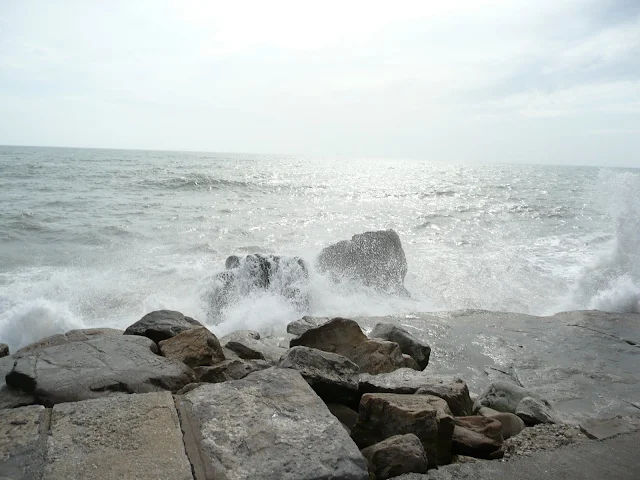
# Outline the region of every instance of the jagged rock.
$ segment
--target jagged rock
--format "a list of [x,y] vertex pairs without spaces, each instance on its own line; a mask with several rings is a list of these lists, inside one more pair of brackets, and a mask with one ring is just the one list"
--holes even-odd
[[94,328],[90,329],[79,329],[71,330],[63,334],[58,334],[51,336],[45,338],[24,347],[23,347],[16,352],[16,355],[27,353],[38,349],[42,349],[73,342],[91,340],[101,336],[112,335],[119,336],[123,334],[123,330],[108,328]]
[[299,345],[314,348],[346,357],[355,363],[360,367],[360,371],[373,374],[389,372],[404,366],[404,361],[398,345],[394,343],[375,339],[369,340],[355,321],[342,318],[335,318],[315,328],[310,328],[297,338],[292,339],[290,343],[291,348]]
[[496,381],[489,385],[485,391],[477,400],[474,406],[474,410],[478,411],[480,407],[488,407],[499,412],[515,413],[518,406],[521,400],[526,397],[533,397],[537,398],[538,396],[524,388],[506,381]]
[[14,366],[6,376],[6,382],[8,386],[34,396],[35,402],[48,406],[64,402],[72,402],[125,393],[144,393],[165,390],[176,391],[194,380],[195,376],[192,370],[182,363],[166,359],[153,353],[157,348],[154,342],[148,338],[132,335],[104,336],[89,341],[73,342],[27,353],[16,358]]
[[420,439],[428,458],[430,467],[450,462],[452,434],[454,426],[454,422],[447,404],[443,399],[429,395],[411,395],[384,393],[364,394],[360,403],[358,420],[352,431],[352,437],[360,448],[365,448],[392,436],[413,433]]
[[289,368],[299,371],[316,393],[326,402],[350,402],[356,398],[358,390],[358,377],[359,367],[347,358],[340,355],[302,346],[297,346],[288,350],[281,358],[278,364],[279,368]]
[[358,412],[342,404],[336,403],[327,403],[327,407],[332,414],[348,429],[349,434],[355,425],[358,418]]
[[370,472],[374,474],[376,480],[385,480],[406,473],[426,473],[428,465],[427,456],[419,438],[413,434],[406,434],[393,436],[362,450],[362,454],[367,460],[370,468]]
[[43,479],[49,480],[85,479],[192,480],[191,467],[184,448],[181,429],[171,394],[166,391],[139,395],[125,395],[73,403],[60,404],[53,407],[50,431],[48,435],[48,450]]
[[407,263],[400,239],[396,232],[392,230],[368,232],[353,236],[350,241],[341,241],[323,249],[317,261],[317,267],[320,272],[327,272],[337,281],[347,278],[377,289],[385,293],[410,296],[403,284],[407,271]]
[[502,438],[505,440],[518,434],[525,428],[525,424],[523,420],[515,414],[497,411],[486,407],[481,407],[477,413],[482,416],[500,421],[502,428]]
[[416,361],[410,355],[404,354],[403,353],[404,366],[411,369],[415,370],[420,371],[422,370]]
[[601,440],[607,438],[620,434],[633,432],[634,431],[640,429],[640,425],[631,423],[628,418],[626,419],[619,415],[613,418],[591,419],[583,421],[580,425],[580,430],[584,433],[591,439]]
[[275,365],[286,351],[286,349],[268,343],[262,339],[258,340],[246,332],[235,332],[221,338],[220,341],[223,347],[234,352],[239,358],[247,360],[264,360],[270,363],[271,365]]
[[244,360],[237,359],[233,360],[226,360],[214,366],[197,367],[194,369],[198,382],[219,383],[234,380],[239,380],[256,371],[264,369],[272,366],[269,362],[262,360]]
[[551,423],[558,423],[549,403],[540,399],[529,397],[524,397],[519,403],[516,409],[515,414],[521,418],[527,425],[534,425],[542,423],[546,424]]
[[260,333],[256,331],[250,330],[238,330],[230,333],[220,338],[221,344],[226,343],[230,341],[242,341],[247,339],[254,340],[260,340],[261,338]]
[[396,325],[388,323],[377,323],[370,335],[371,338],[378,338],[397,343],[403,354],[407,354],[413,358],[422,370],[426,368],[428,364],[431,351],[430,346],[418,340],[405,329]]
[[165,310],[160,310],[149,313],[133,324],[125,330],[124,335],[135,335],[147,337],[157,343],[170,338],[186,330],[203,326],[200,322],[177,311]]
[[24,407],[0,410],[0,479],[15,480],[28,480],[41,478],[46,456],[46,441],[40,434],[41,428],[45,422],[46,414],[45,408],[41,406],[28,406]]
[[500,450],[503,443],[501,423],[496,419],[480,416],[454,417],[455,427],[453,432],[452,447],[452,451],[456,454],[488,459],[495,458],[501,458],[504,453]]
[[7,344],[1,343],[0,344],[0,358],[5,357],[10,355],[9,347]]
[[467,385],[461,379],[451,376],[433,375],[407,368],[401,368],[389,373],[375,375],[361,374],[359,381],[359,393],[372,393],[425,394],[438,396],[446,401],[454,415],[461,416],[470,414],[472,406]]
[[159,347],[161,354],[166,358],[182,362],[192,368],[200,366],[208,366],[217,364],[225,360],[221,345],[216,336],[205,327],[199,327],[184,331],[169,339],[160,342]]
[[290,323],[287,326],[287,332],[296,336],[299,336],[311,328],[317,327],[329,321],[331,319],[327,317],[319,317],[305,316],[300,319]]
[[270,368],[249,375],[244,379],[200,386],[177,400],[185,435],[185,444],[190,458],[198,458],[203,478],[219,478],[242,479],[269,478],[287,480],[312,480],[329,479],[368,480],[366,461],[341,425],[298,372],[292,369]]

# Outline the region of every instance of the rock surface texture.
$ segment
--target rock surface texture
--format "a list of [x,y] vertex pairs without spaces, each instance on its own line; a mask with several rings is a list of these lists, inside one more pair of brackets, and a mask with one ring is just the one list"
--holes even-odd
[[71,330],[63,334],[58,334],[51,336],[45,338],[19,349],[15,354],[21,354],[33,351],[38,349],[42,349],[73,342],[91,340],[101,336],[105,336],[112,335],[119,336],[123,334],[122,330],[107,328],[94,328],[90,329],[81,329]]
[[406,473],[416,472],[417,473],[427,473],[428,460],[420,439],[411,433],[405,435],[397,435],[389,438],[362,450],[362,454],[366,458],[369,465],[370,472],[374,474],[376,480],[385,480]]
[[221,345],[216,336],[205,327],[199,327],[184,331],[169,339],[160,342],[159,347],[161,354],[166,358],[182,362],[192,368],[200,366],[209,366],[222,362],[225,358]]
[[0,410],[0,480],[26,480],[39,479],[45,462],[46,454],[46,442],[41,434],[46,428],[47,411],[41,406],[29,406],[19,408]]
[[503,456],[503,452],[499,451],[503,445],[502,426],[498,420],[486,417],[478,416],[470,416],[468,417],[458,417],[454,418],[455,425],[452,442],[453,452],[457,454],[486,459],[499,458]]
[[431,350],[430,346],[418,340],[405,329],[397,325],[386,323],[377,323],[369,336],[372,338],[378,338],[397,343],[401,349],[402,353],[408,355],[414,359],[418,365],[420,370],[424,370],[427,366],[429,361]]
[[200,322],[177,311],[165,310],[160,310],[149,313],[133,324],[125,330],[124,335],[135,335],[147,337],[157,343],[170,338],[186,330],[203,326]]

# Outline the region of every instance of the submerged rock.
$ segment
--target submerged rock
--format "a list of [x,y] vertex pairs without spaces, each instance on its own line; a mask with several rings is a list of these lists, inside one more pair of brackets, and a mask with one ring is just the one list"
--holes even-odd
[[7,344],[1,343],[0,344],[0,358],[10,355],[9,347]]
[[336,280],[348,279],[356,281],[366,286],[374,287],[384,293],[410,296],[403,283],[407,272],[407,262],[398,234],[392,230],[367,232],[353,236],[350,241],[341,241],[323,249],[317,261],[318,271],[329,273]]
[[428,466],[427,456],[419,438],[413,434],[407,434],[393,436],[362,450],[363,456],[367,459],[371,473],[375,475],[375,480],[385,480],[406,473],[426,473]]
[[418,340],[405,329],[397,325],[386,323],[378,323],[374,328],[370,334],[370,338],[378,338],[397,343],[401,349],[402,353],[408,355],[414,359],[418,365],[420,370],[424,370],[428,364],[431,351],[430,346]]
[[200,322],[177,311],[165,310],[160,310],[149,313],[133,324],[125,330],[124,335],[136,335],[149,338],[157,343],[175,336],[184,331],[203,326]]
[[192,368],[200,366],[208,366],[217,364],[226,359],[221,346],[216,336],[205,327],[199,327],[184,331],[169,339],[160,342],[159,347],[161,354],[166,358],[183,362],[188,366]]

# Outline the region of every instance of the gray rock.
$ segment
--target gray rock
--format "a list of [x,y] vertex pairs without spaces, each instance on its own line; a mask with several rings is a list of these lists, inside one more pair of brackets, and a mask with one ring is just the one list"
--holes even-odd
[[302,346],[298,346],[290,349],[282,356],[278,364],[279,368],[289,368],[299,371],[316,393],[326,402],[350,402],[356,400],[358,389],[358,377],[359,367],[347,358],[336,354]]
[[269,368],[249,375],[241,380],[200,386],[177,401],[185,435],[185,444],[197,478],[226,478],[231,480],[263,478],[289,480],[333,479],[356,480],[368,479],[366,462],[344,429],[298,372],[290,369]]
[[147,337],[157,343],[172,337],[186,330],[203,326],[200,322],[177,311],[165,310],[160,310],[149,313],[133,324],[125,330],[124,335],[135,335]]
[[367,232],[352,237],[350,241],[341,241],[323,249],[317,261],[317,267],[320,272],[327,272],[338,281],[347,278],[377,289],[384,293],[408,296],[409,294],[403,284],[407,271],[407,262],[398,234],[392,230]]
[[428,465],[427,456],[419,438],[413,434],[406,434],[404,435],[397,435],[389,438],[362,450],[362,454],[367,460],[370,467],[370,471],[375,475],[375,480],[385,480],[406,473],[416,472],[419,473],[426,473]]
[[370,338],[378,338],[397,343],[403,354],[407,354],[413,358],[422,370],[426,368],[428,364],[431,351],[430,346],[418,340],[405,329],[397,325],[386,323],[378,323],[370,334]]
[[10,408],[22,407],[36,403],[34,397],[31,395],[7,386],[5,382],[5,377],[12,369],[15,362],[15,356],[0,357],[0,410]]
[[430,469],[438,464],[445,464],[449,462],[451,457],[451,446],[454,423],[451,413],[444,399],[429,395],[412,395],[381,393],[363,395],[360,404],[358,421],[352,431],[352,437],[360,448],[365,448],[392,436],[413,433],[420,439],[428,458]]
[[590,438],[600,440],[615,436],[620,434],[633,432],[640,429],[638,425],[630,422],[621,416],[617,416],[612,418],[596,419],[591,419],[584,421],[580,424],[580,429]]
[[346,357],[355,363],[360,367],[360,371],[373,374],[389,372],[405,366],[398,344],[377,339],[369,340],[355,321],[342,318],[335,318],[315,328],[310,328],[297,338],[292,339],[290,343],[291,348],[298,345],[314,348]]
[[161,354],[166,358],[182,362],[192,368],[199,366],[208,366],[217,364],[225,360],[221,345],[216,336],[205,327],[199,327],[184,331],[169,339],[160,342],[159,347]]
[[226,360],[214,366],[196,367],[194,370],[198,382],[217,383],[241,379],[254,372],[270,367],[270,363],[263,360],[243,360],[237,359],[235,360]]
[[33,480],[41,478],[46,456],[46,419],[47,413],[43,406],[29,406],[18,408],[0,410],[0,479],[13,480]]
[[49,436],[47,462],[44,475],[45,480],[91,479],[182,480],[192,480],[191,467],[184,448],[180,426],[171,394],[166,392],[137,395],[129,395],[72,403],[57,404],[53,409]]
[[479,397],[474,406],[474,410],[478,410],[482,407],[488,407],[499,412],[515,413],[520,401],[526,397],[537,397],[537,395],[522,387],[506,381],[498,381],[489,385],[483,394]]
[[305,316],[300,319],[290,323],[287,326],[287,332],[296,336],[299,336],[311,328],[317,327],[329,321],[331,319],[327,317],[319,317]]
[[552,423],[557,423],[556,417],[552,410],[551,406],[543,400],[530,397],[524,397],[519,403],[516,409],[515,414],[521,418],[527,425],[545,424]]
[[239,358],[247,360],[264,360],[270,363],[271,365],[275,365],[286,351],[286,349],[268,343],[262,340],[257,340],[248,335],[232,334],[219,339],[223,347],[234,352]]
[[327,407],[332,414],[347,428],[350,433],[357,421],[358,417],[358,412],[342,404],[334,403],[327,403]]
[[5,357],[10,355],[9,347],[7,344],[1,343],[0,344],[0,358]]
[[112,335],[119,336],[123,334],[123,330],[108,328],[94,328],[90,329],[79,329],[71,330],[63,334],[58,334],[51,336],[45,338],[24,347],[23,347],[16,352],[16,355],[34,351],[34,350],[47,348],[72,342],[91,340],[101,336]]
[[501,458],[504,452],[501,449],[503,443],[502,430],[502,426],[498,420],[492,418],[480,416],[454,417],[455,427],[453,432],[452,445],[452,452],[456,454],[461,455],[488,459]]
[[481,407],[477,413],[482,416],[495,419],[501,423],[502,429],[502,436],[504,440],[512,437],[520,433],[525,428],[525,424],[523,420],[515,414],[497,411],[486,407]]
[[454,415],[463,416],[471,413],[471,401],[466,383],[458,378],[450,376],[433,375],[407,368],[401,368],[389,373],[375,375],[361,374],[359,380],[359,393],[372,393],[425,394],[438,396],[446,401]]
[[16,358],[14,366],[6,376],[6,382],[8,386],[34,396],[36,402],[48,406],[64,402],[72,402],[125,393],[144,393],[165,390],[176,391],[194,380],[195,376],[192,370],[182,363],[169,360],[155,354],[153,350],[157,348],[152,340],[144,337],[123,335],[121,336],[105,336],[82,342],[74,342],[31,352]]

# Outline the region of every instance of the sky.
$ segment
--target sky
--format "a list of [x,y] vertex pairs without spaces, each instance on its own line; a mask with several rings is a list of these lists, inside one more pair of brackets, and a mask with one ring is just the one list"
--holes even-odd
[[177,150],[409,158],[449,162],[541,163],[640,167],[640,0],[543,0],[301,1],[77,0],[0,0],[0,144]]

